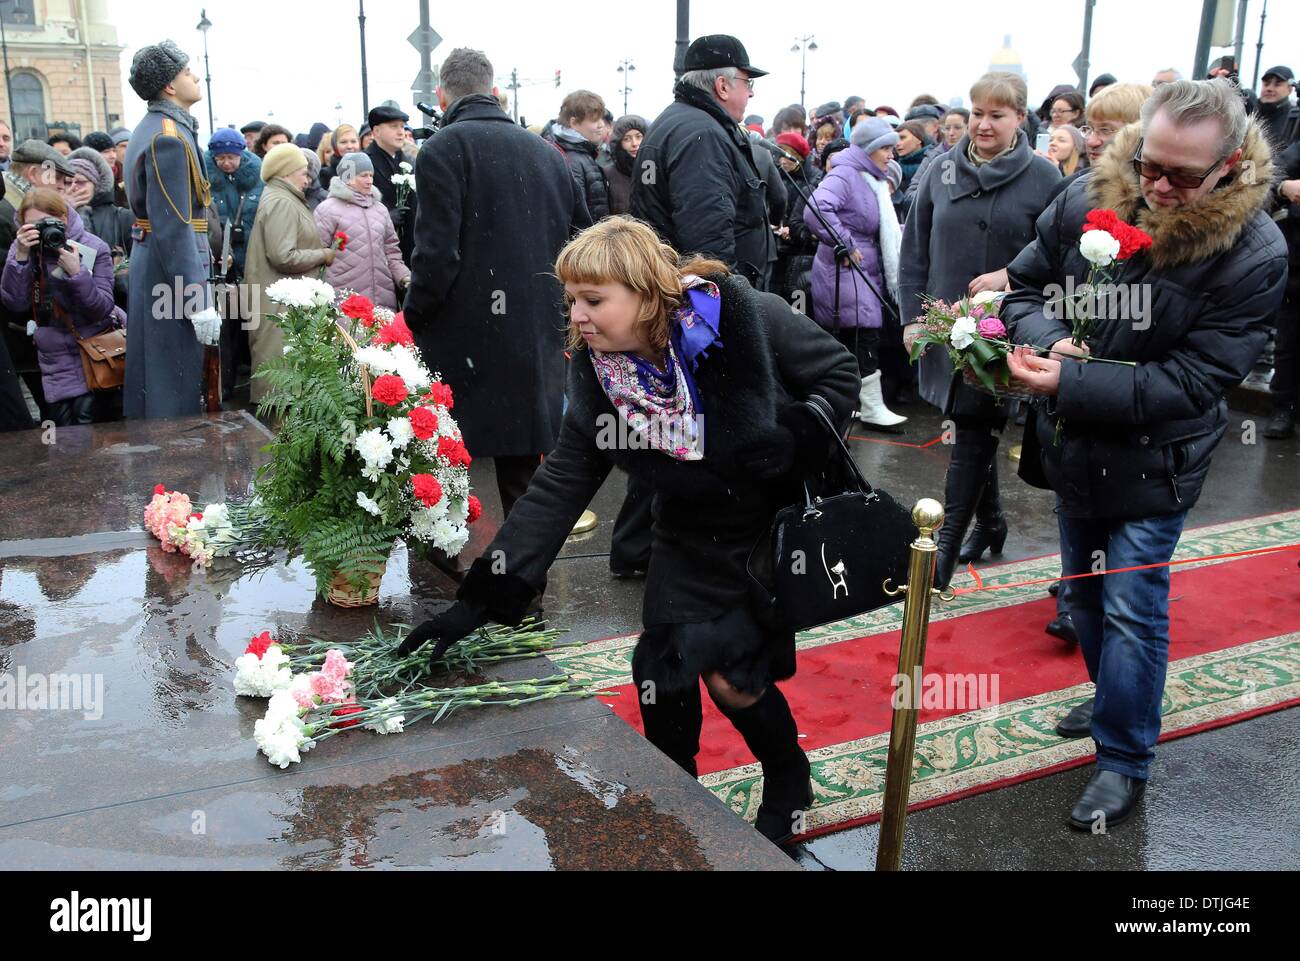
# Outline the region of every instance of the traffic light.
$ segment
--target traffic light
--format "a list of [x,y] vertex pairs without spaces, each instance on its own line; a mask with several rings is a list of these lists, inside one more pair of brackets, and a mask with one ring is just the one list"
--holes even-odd
[[555,87],[558,88],[561,86],[561,70],[557,69],[555,72]]

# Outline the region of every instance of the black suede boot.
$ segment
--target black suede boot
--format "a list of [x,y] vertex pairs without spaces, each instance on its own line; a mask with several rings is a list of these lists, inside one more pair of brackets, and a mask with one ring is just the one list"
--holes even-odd
[[962,541],[988,479],[989,464],[996,453],[998,439],[986,430],[957,428],[953,452],[945,481],[944,520],[937,534],[938,551],[936,564],[935,587],[947,588],[956,569]]
[[757,814],[755,828],[775,844],[784,844],[803,830],[803,816],[813,803],[810,779],[811,766],[798,741],[797,728],[786,699],[776,684],[769,684],[761,697],[751,706],[737,711],[718,705],[740,734],[762,767],[764,779],[763,799]]
[[976,509],[975,522],[970,536],[962,546],[958,561],[963,564],[978,561],[987,548],[994,555],[1001,555],[1008,533],[1007,523],[1001,508],[996,455],[989,462],[985,484]]

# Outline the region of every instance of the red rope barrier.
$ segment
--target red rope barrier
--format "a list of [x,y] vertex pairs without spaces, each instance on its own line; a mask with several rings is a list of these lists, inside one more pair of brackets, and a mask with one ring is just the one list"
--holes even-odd
[[952,592],[954,596],[1043,584],[1048,584],[1060,581],[1181,565],[1206,561],[1229,559],[1296,550],[1300,550],[1300,543],[1296,543],[1227,554],[1213,555],[1119,569],[1032,580],[1002,585],[984,586],[983,579],[970,563],[967,569],[976,582],[975,588],[954,588]]

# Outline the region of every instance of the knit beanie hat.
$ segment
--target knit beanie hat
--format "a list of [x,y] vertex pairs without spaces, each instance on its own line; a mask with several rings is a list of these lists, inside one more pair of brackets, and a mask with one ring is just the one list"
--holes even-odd
[[284,143],[276,146],[270,150],[262,160],[260,175],[263,182],[269,184],[274,178],[288,176],[308,166],[307,159],[302,149],[291,143]]
[[100,178],[100,171],[92,161],[84,157],[70,158],[68,163],[75,173],[75,174],[83,177],[98,187]]
[[319,177],[321,166],[321,162],[317,153],[313,150],[307,147],[300,147],[306,159],[309,172],[312,179],[315,180]]
[[152,101],[187,65],[190,57],[172,40],[164,40],[159,44],[142,48],[133,57],[129,75],[129,84],[144,101]]
[[356,152],[344,156],[337,162],[336,175],[347,184],[361,174],[374,172],[373,162],[369,156],[363,152]]
[[885,167],[886,179],[892,191],[896,191],[901,185],[903,177],[903,172],[901,166],[897,160],[891,159]]
[[224,154],[242,154],[246,148],[246,142],[244,136],[234,129],[226,127],[218,130],[209,141],[209,151],[214,157]]
[[110,133],[114,146],[119,146],[130,141],[132,131],[126,128],[118,128]]
[[883,147],[896,145],[900,139],[899,135],[887,121],[882,118],[874,117],[862,117],[853,127],[850,138],[852,144],[859,146],[868,154]]

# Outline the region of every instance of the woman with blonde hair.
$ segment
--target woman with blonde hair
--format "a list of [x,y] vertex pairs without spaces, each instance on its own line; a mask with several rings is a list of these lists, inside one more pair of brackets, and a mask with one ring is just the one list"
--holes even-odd
[[1047,154],[1047,158],[1056,164],[1063,177],[1070,177],[1087,164],[1085,149],[1085,136],[1080,128],[1070,124],[1064,124],[1053,128]]
[[632,670],[647,738],[694,777],[702,717],[700,679],[718,708],[738,730],[764,770],[764,789],[755,827],[777,844],[792,838],[801,813],[811,804],[810,770],[789,705],[776,684],[795,672],[794,635],[765,625],[750,605],[746,561],[753,544],[767,531],[776,510],[794,500],[803,475],[823,468],[831,455],[830,437],[804,401],[814,394],[828,403],[841,427],[857,404],[858,380],[855,359],[833,338],[774,294],[758,292],[718,262],[697,257],[685,263],[645,223],[615,215],[581,233],[562,250],[555,265],[569,308],[571,366],[566,393],[568,405],[558,441],[492,543],[470,568],[452,608],[416,628],[401,648],[405,654],[427,643],[434,658],[484,622],[519,623],[574,523],[615,465],[654,490],[654,527],[643,609],[644,629],[633,655]]
[[319,177],[321,186],[328,191],[331,181],[337,173],[339,161],[346,155],[362,151],[361,140],[355,127],[343,123],[327,136],[322,138],[321,146],[330,145],[332,156],[327,162],[322,156],[322,164]]

